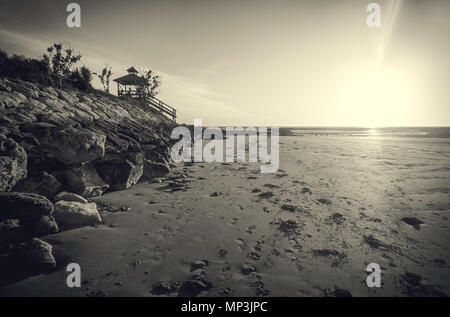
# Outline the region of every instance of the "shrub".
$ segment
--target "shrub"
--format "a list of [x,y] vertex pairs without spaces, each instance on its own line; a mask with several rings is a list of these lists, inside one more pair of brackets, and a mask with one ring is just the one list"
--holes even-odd
[[48,79],[55,85],[62,88],[62,83],[64,79],[69,79],[73,74],[70,68],[82,58],[80,54],[75,55],[75,54],[71,48],[65,48],[63,43],[56,43],[51,46],[47,48],[48,55],[46,54],[43,55],[43,62],[46,64],[48,73]]
[[144,75],[140,76],[145,84],[139,85],[137,86],[137,90],[141,92],[146,92],[147,88],[149,93],[151,97],[156,97],[159,91],[159,87],[161,86],[161,81],[160,76],[156,75],[154,71],[150,70],[144,72]]
[[93,89],[92,84],[91,86],[92,75],[91,71],[86,67],[84,66],[80,68],[82,69],[75,69],[72,73],[70,79],[74,87],[79,89],[83,91],[88,91]]
[[46,65],[42,60],[38,60],[24,57],[25,56],[14,55],[9,57],[7,53],[3,51],[0,51],[0,76],[3,76],[13,78],[17,78],[22,80],[44,85],[49,85],[50,83],[47,76],[47,69]]
[[105,92],[109,93],[110,83],[110,78],[112,74],[111,67],[107,65],[102,69],[102,70],[101,74],[95,73],[94,73],[99,79],[103,87]]

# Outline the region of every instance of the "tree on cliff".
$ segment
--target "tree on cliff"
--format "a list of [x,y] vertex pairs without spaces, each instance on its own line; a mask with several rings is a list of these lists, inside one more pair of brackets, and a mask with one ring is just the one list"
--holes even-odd
[[73,82],[74,87],[75,87],[83,91],[92,90],[93,88],[91,84],[92,76],[92,72],[87,67],[83,66],[79,69],[75,69],[72,73],[71,77],[70,78]]
[[71,67],[78,62],[81,58],[81,54],[75,54],[70,47],[66,48],[64,47],[63,43],[56,43],[46,49],[48,54],[43,54],[43,60],[47,67],[49,80],[55,85],[62,88],[62,83],[64,79],[70,78],[72,74]]
[[161,79],[159,75],[156,75],[154,71],[150,70],[142,72],[145,75],[140,76],[140,77],[145,80],[142,82],[148,83],[148,86],[143,84],[142,84],[137,87],[138,91],[140,91],[145,92],[147,87],[150,94],[150,96],[155,97],[159,92],[158,90],[161,85]]
[[109,93],[110,83],[110,78],[112,74],[111,67],[111,66],[106,65],[103,69],[101,73],[102,74],[94,73],[98,78],[99,78],[101,83],[103,86],[105,92]]

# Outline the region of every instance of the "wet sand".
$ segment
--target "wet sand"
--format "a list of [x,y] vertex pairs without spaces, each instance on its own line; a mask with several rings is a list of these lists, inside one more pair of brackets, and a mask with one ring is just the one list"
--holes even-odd
[[[93,199],[98,205],[104,224],[97,227],[86,227],[69,230],[42,238],[54,245],[59,268],[54,272],[25,279],[0,290],[0,296],[176,296],[180,295],[217,296],[439,296],[450,294],[450,233],[449,229],[450,193],[450,141],[446,139],[313,136],[295,137],[280,137],[280,170],[274,174],[260,174],[259,163],[209,163],[179,164],[160,184],[143,180],[131,189],[112,193]],[[65,265],[71,262],[80,264],[82,271],[82,288],[67,288]],[[381,266],[381,288],[367,288],[365,267],[373,261]],[[189,281],[199,281],[198,287],[189,287]],[[163,287],[154,287],[161,280]]]

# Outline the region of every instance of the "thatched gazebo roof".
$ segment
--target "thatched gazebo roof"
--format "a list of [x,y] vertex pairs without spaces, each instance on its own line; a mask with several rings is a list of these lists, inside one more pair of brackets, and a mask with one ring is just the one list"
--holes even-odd
[[128,73],[138,73],[138,72],[134,67],[133,65],[132,67],[131,67],[128,69],[127,70]]
[[138,76],[134,73],[130,73],[126,75],[115,79],[114,80],[114,81],[122,85],[147,85],[149,84],[147,80]]

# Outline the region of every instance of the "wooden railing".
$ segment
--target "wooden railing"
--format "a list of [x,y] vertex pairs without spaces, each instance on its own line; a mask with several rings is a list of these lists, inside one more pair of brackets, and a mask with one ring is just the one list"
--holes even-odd
[[150,106],[154,109],[158,111],[159,113],[167,115],[171,117],[173,121],[176,121],[176,109],[172,107],[164,102],[158,99],[147,94],[143,95],[139,94],[134,91],[130,91],[126,92],[119,91],[118,95],[120,96],[129,97],[142,100],[144,101]]
[[160,112],[161,114],[165,114],[170,116],[173,120],[174,121],[176,121],[176,109],[172,107],[160,100],[155,97],[149,96],[148,95],[146,99],[150,106],[151,106]]

